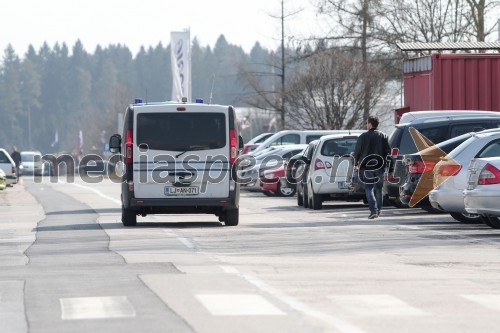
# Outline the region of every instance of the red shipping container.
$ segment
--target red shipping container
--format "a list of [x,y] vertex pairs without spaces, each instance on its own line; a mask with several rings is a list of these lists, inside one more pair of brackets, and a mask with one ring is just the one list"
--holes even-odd
[[404,61],[404,111],[449,110],[471,110],[500,111],[500,54],[444,54],[440,53]]

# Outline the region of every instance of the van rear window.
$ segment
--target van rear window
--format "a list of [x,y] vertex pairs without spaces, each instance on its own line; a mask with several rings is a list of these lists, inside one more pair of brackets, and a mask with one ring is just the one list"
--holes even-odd
[[191,150],[200,150],[217,149],[226,146],[226,119],[225,114],[212,112],[208,113],[178,112],[179,113],[139,113],[137,116],[137,145],[146,144],[149,149],[156,150],[178,151]]

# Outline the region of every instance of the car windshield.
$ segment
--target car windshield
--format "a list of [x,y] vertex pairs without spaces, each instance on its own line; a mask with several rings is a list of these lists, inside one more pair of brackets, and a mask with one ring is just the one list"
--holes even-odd
[[24,162],[37,162],[41,161],[41,155],[36,153],[27,153],[23,152],[22,154],[21,152],[21,161]]

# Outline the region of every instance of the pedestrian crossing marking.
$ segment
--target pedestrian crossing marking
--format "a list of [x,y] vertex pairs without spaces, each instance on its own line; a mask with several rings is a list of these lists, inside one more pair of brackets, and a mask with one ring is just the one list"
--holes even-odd
[[213,316],[256,316],[260,315],[262,316],[285,315],[286,314],[259,295],[249,294],[199,294],[195,296]]
[[417,308],[413,307],[399,299],[391,295],[383,294],[374,294],[370,295],[337,295],[327,297],[344,310],[352,314],[359,316],[412,316],[427,315],[427,313]]
[[478,294],[474,295],[459,295],[462,297],[468,300],[479,304],[482,306],[493,310],[500,311],[500,295]]
[[110,296],[108,297],[91,297],[69,298],[64,298],[60,299],[62,318],[64,320],[93,319],[116,318],[135,317],[135,310],[128,300],[126,296]]

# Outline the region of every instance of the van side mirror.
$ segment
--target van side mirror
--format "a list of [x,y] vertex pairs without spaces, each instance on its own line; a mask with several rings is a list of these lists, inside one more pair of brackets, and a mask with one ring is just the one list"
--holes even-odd
[[120,153],[121,151],[121,137],[119,134],[115,134],[111,136],[109,142],[109,149],[111,153]]
[[240,134],[238,139],[239,141],[239,149],[243,149],[244,147],[243,139],[241,135]]

